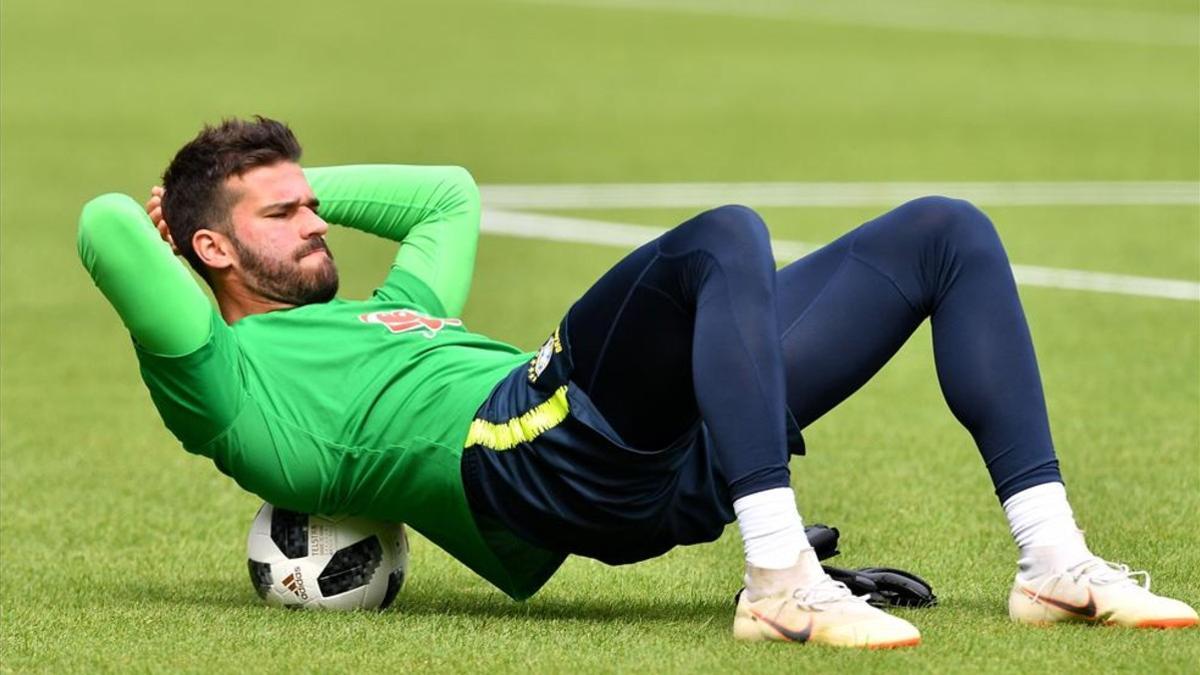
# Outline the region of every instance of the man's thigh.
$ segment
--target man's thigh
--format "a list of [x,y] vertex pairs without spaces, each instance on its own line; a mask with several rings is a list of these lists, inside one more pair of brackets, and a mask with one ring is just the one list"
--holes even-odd
[[876,245],[887,232],[889,214],[860,226],[826,246],[778,271],[776,296],[781,342],[786,372],[788,409],[802,430],[864,385],[900,348],[923,319],[907,302],[889,275],[861,257],[855,252],[865,242]]
[[656,242],[650,242],[625,257],[593,284],[567,312],[562,336],[569,348],[573,364],[571,381],[584,391],[625,444],[650,452],[671,445],[696,424],[699,418],[692,376],[692,348],[695,322],[694,309],[689,307],[681,279],[687,274],[688,261],[660,256]]

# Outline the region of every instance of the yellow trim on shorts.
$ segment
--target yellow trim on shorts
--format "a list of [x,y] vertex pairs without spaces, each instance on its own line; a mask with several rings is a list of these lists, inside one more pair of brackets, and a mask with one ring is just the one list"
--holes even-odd
[[473,420],[464,447],[469,447],[477,445],[499,451],[508,450],[524,442],[528,442],[561,423],[570,411],[567,395],[567,385],[562,385],[550,398],[527,412],[504,423],[495,423],[480,419]]

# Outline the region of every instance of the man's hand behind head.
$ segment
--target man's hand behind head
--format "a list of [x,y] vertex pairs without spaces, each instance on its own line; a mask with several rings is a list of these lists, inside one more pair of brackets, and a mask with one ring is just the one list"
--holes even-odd
[[180,252],[172,237],[167,223],[163,215],[162,204],[162,199],[165,192],[163,187],[159,186],[154,186],[151,190],[151,197],[145,204],[145,209],[155,227],[164,241],[169,244],[173,253],[180,256]]

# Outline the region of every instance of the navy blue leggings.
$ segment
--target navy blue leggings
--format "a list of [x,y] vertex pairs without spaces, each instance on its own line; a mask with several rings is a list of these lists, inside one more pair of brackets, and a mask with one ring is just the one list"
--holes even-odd
[[974,437],[1001,500],[1027,487],[1061,479],[1051,439],[1035,354],[1006,254],[988,217],[967,202],[930,196],[913,201],[859,227],[829,245],[776,272],[764,222],[749,208],[729,205],[703,213],[634,251],[610,270],[571,308],[567,316],[575,380],[626,443],[648,451],[669,446],[702,419],[709,428],[732,499],[766,489],[789,486],[789,423],[804,428],[858,389],[885,364],[926,317],[931,317],[937,374],[950,410]]

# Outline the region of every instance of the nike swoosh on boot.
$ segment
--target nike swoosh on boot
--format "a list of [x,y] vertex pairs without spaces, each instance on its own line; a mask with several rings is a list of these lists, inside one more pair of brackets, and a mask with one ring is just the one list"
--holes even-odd
[[1022,586],[1021,588],[1022,592],[1035,601],[1043,602],[1086,619],[1092,620],[1097,618],[1097,607],[1093,596],[1090,590],[1088,592],[1088,600],[1086,604],[1082,605],[1077,605],[1057,600],[1053,598],[1045,596],[1040,596],[1026,588]]
[[782,636],[790,641],[803,643],[808,641],[811,635],[813,626],[813,619],[810,617],[808,625],[803,629],[799,631],[794,631],[762,615],[756,611],[751,610],[751,614],[768,625]]

